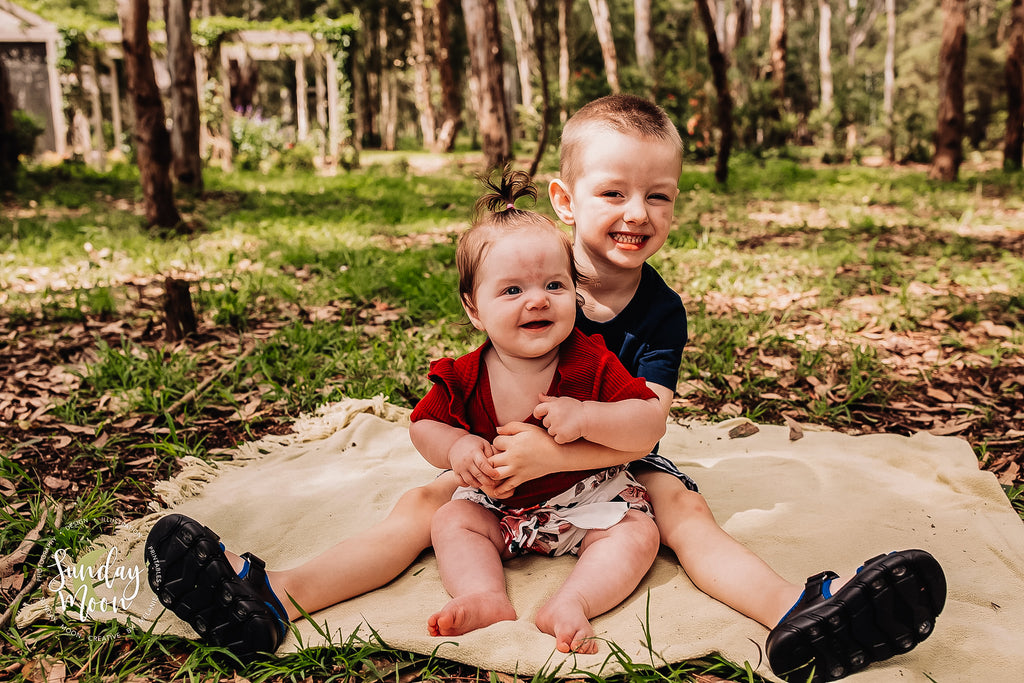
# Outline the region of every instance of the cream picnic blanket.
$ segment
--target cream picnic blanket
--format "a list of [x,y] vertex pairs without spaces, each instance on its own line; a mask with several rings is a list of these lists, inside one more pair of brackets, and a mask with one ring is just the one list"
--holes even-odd
[[[1001,681],[1014,679],[1024,668],[1024,530],[992,474],[980,471],[968,443],[953,437],[879,435],[852,437],[833,432],[809,431],[802,440],[789,441],[787,428],[766,426],[747,438],[728,438],[733,420],[711,425],[671,424],[660,448],[698,482],[722,527],[794,582],[827,568],[848,574],[874,554],[915,546],[931,551],[945,568],[949,587],[947,603],[932,637],[910,653],[867,669],[856,681]],[[228,548],[257,553],[273,568],[293,566],[385,516],[400,494],[438,474],[416,454],[408,438],[407,413],[378,398],[334,403],[296,422],[294,433],[243,445],[232,462],[215,469],[196,460],[157,490],[171,509],[194,517],[219,533]],[[389,586],[314,614],[338,643],[357,630],[368,640],[372,631],[394,648],[443,657],[487,669],[529,676],[542,669],[566,676],[587,671],[610,675],[622,669],[604,642],[598,655],[568,656],[555,652],[553,638],[538,631],[532,621],[538,609],[571,570],[574,558],[524,557],[507,564],[508,591],[520,617],[458,638],[428,637],[426,618],[448,600],[429,551]],[[668,552],[663,550],[644,582],[625,603],[593,622],[599,635],[617,645],[634,663],[663,664],[717,653],[773,679],[762,652],[767,630],[696,590]],[[127,568],[112,588],[124,595],[131,568],[143,568],[142,541],[156,513],[96,542],[99,548],[116,548],[113,566]],[[121,605],[144,627],[159,616],[156,631],[195,636],[187,625],[162,610],[149,589],[142,569],[140,593]],[[298,622],[302,645],[323,643],[312,623]],[[22,610],[21,622],[39,617],[39,604]],[[290,635],[283,650],[300,646]]]

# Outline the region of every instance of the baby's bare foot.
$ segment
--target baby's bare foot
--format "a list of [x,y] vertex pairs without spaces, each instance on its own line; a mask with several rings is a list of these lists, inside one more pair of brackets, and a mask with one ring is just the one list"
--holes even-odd
[[453,599],[438,612],[428,618],[428,631],[431,636],[457,636],[506,620],[515,620],[517,616],[513,607],[505,595],[490,593],[477,593]]
[[536,619],[536,625],[542,631],[555,637],[557,650],[564,653],[595,654],[598,650],[598,644],[594,637],[595,633],[586,615],[584,603],[566,599],[553,599],[541,608]]

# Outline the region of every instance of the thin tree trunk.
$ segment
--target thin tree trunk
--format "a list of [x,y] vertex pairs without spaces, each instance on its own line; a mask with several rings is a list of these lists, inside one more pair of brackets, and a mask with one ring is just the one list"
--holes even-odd
[[785,75],[787,59],[787,29],[786,6],[785,0],[772,0],[769,31],[770,75],[774,88],[774,97],[780,113],[784,109],[785,87]]
[[619,93],[621,89],[618,76],[617,57],[612,32],[610,14],[607,0],[589,0],[590,5],[601,50],[606,73],[606,78],[612,93]]
[[106,161],[106,148],[105,137],[103,133],[103,116],[98,71],[94,60],[90,63],[81,65],[81,81],[83,90],[88,94],[89,99],[91,139],[91,151],[89,162],[94,163],[101,169],[105,169]]
[[526,110],[530,112],[535,112],[533,91],[531,79],[530,46],[525,38],[515,0],[505,0],[506,7],[510,22],[516,54],[516,60],[520,86],[520,92],[522,103]]
[[441,92],[443,118],[437,138],[435,147],[436,151],[450,152],[454,148],[456,136],[462,126],[462,113],[463,103],[460,89],[455,77],[456,71],[452,63],[451,51],[450,10],[449,0],[435,0],[435,27],[437,47],[437,63]]
[[534,41],[539,69],[542,109],[541,129],[535,154],[528,173],[533,177],[537,172],[548,142],[552,113],[549,89],[549,83],[546,54],[547,18],[547,2],[542,6],[538,0],[527,0],[534,29]]
[[867,0],[871,3],[868,13],[862,22],[857,23],[855,14],[856,2],[851,3],[846,20],[848,30],[849,40],[847,59],[848,64],[851,68],[855,66],[856,60],[856,53],[860,45],[866,40],[868,33],[873,26],[877,17],[883,6],[884,0]]
[[414,85],[414,92],[424,146],[429,149],[435,147],[436,133],[436,117],[431,99],[430,52],[427,47],[428,25],[429,19],[425,13],[423,0],[412,0],[414,27],[412,39],[412,51],[415,64]]
[[1010,12],[1010,26],[1007,36],[1007,55],[1004,68],[1004,73],[1007,95],[1007,118],[1004,142],[1004,170],[1020,170],[1024,161],[1024,113],[1024,0],[1013,0]]
[[167,60],[172,81],[171,92],[171,111],[173,124],[171,132],[171,146],[173,158],[173,174],[178,183],[196,192],[203,192],[202,166],[200,148],[200,116],[194,47],[192,39],[190,15],[192,0],[165,0],[164,8],[167,31]]
[[830,0],[819,0],[819,59],[820,81],[820,101],[819,106],[823,120],[823,136],[831,148],[833,132],[831,116],[834,105],[834,89],[831,59],[832,46],[831,23],[832,14]]
[[390,151],[395,150],[397,146],[398,99],[397,84],[397,79],[392,61],[390,57],[387,12],[386,5],[379,8],[378,47],[380,51],[380,111],[381,145],[382,149]]
[[734,0],[732,7],[726,19],[726,38],[722,47],[724,55],[729,56],[741,41],[749,34],[751,21],[749,0]]
[[560,120],[563,125],[568,120],[569,100],[570,62],[568,27],[572,11],[573,0],[559,0],[558,7],[559,60],[559,94]]
[[896,32],[896,11],[895,0],[885,0],[887,27],[887,37],[884,67],[883,111],[887,134],[887,155],[890,163],[896,163],[895,145],[894,104],[895,90],[895,54]]
[[500,26],[496,0],[461,0],[469,45],[471,68],[478,85],[476,97],[477,116],[486,166],[490,169],[503,167],[512,159],[511,128],[505,97]]
[[634,7],[635,19],[634,32],[637,64],[642,74],[649,83],[656,86],[656,81],[654,71],[654,48],[651,36],[651,0],[634,0]]
[[10,89],[10,80],[6,64],[0,59],[0,182],[6,188],[12,187],[16,169],[20,166],[19,152],[14,143],[15,124],[13,119],[14,103],[13,95]]
[[967,47],[966,26],[966,0],[943,0],[942,6],[944,18],[939,66],[939,82],[940,90],[938,119],[935,140],[936,151],[929,174],[929,178],[946,181],[956,180],[962,159],[962,140],[965,122],[964,109],[964,77]]
[[733,111],[733,102],[728,83],[726,59],[719,46],[714,20],[710,9],[709,0],[696,0],[697,10],[707,35],[708,52],[717,98],[716,114],[720,137],[715,173],[716,180],[723,184],[728,181],[728,162],[734,138]]
[[132,96],[135,113],[135,135],[137,163],[140,170],[146,220],[151,225],[174,227],[182,220],[174,204],[173,187],[169,173],[171,161],[170,139],[165,124],[165,115],[154,73],[147,28],[149,9],[148,0],[119,0],[118,10],[122,31],[122,40],[128,84]]

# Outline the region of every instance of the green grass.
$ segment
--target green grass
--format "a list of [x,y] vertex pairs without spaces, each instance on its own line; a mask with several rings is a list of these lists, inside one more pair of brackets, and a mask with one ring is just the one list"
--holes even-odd
[[[408,407],[427,390],[426,365],[437,356],[461,354],[481,341],[466,321],[455,291],[454,240],[469,221],[478,186],[472,167],[415,174],[418,156],[374,154],[363,170],[336,176],[206,172],[207,195],[180,201],[191,234],[168,236],[144,228],[133,204],[140,196],[135,170],[121,165],[102,175],[79,165],[26,172],[21,195],[5,195],[0,226],[0,353],[20,354],[26,346],[68,386],[51,394],[50,422],[17,423],[0,440],[0,476],[16,488],[13,505],[0,509],[0,554],[10,553],[44,513],[54,535],[52,491],[43,486],[39,454],[59,438],[86,489],[64,495],[66,519],[86,520],[90,531],[62,540],[79,548],[129,501],[153,496],[148,482],[172,475],[185,455],[214,461],[230,445],[277,428],[331,400],[380,394]],[[728,189],[719,187],[706,167],[684,169],[674,231],[652,262],[681,295],[689,311],[691,341],[684,353],[680,377],[694,388],[680,395],[676,416],[712,420],[732,413],[778,424],[783,414],[853,432],[886,429],[891,405],[921,399],[923,381],[956,390],[948,376],[983,393],[985,400],[949,413],[982,416],[969,436],[983,465],[995,464],[1010,445],[991,437],[992,425],[1016,424],[1024,339],[1024,256],[1014,242],[1024,230],[1024,175],[966,170],[958,184],[934,184],[921,171],[840,166],[815,169],[794,159],[734,158]],[[65,662],[70,678],[229,679],[235,666],[223,652],[141,632],[115,633],[116,625],[57,622],[3,631],[0,670],[20,661],[24,650]],[[244,673],[251,680],[327,680],[494,679],[494,675],[432,657],[393,651],[372,634],[356,633],[338,643],[256,663]],[[615,681],[682,681],[704,672],[736,680],[759,680],[749,669],[713,658],[682,664],[629,661],[610,643],[611,656],[624,671]],[[197,338],[178,345],[162,342],[161,288],[165,275],[187,275],[201,330]],[[1006,486],[1011,505],[1024,517],[1024,485]],[[533,680],[554,680],[565,671],[542,673]],[[58,422],[80,428],[69,433],[52,426]],[[209,376],[214,380],[184,401]],[[886,346],[895,339],[911,350]]]

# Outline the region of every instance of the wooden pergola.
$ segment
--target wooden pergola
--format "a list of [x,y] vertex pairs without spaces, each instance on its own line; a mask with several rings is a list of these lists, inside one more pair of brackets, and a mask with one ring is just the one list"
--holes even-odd
[[11,80],[15,108],[34,114],[46,120],[46,127],[41,143],[42,148],[64,155],[67,132],[62,103],[63,99],[57,65],[57,47],[59,36],[56,26],[33,13],[6,0],[0,0],[0,59],[7,65]]
[[[309,33],[277,30],[241,30],[225,36],[213,57],[217,59],[216,72],[212,74],[205,52],[197,47],[195,51],[198,92],[202,93],[212,76],[220,85],[223,116],[219,142],[226,148],[217,150],[226,168],[231,167],[230,121],[237,114],[231,110],[229,68],[231,60],[293,61],[297,86],[295,101],[296,138],[300,141],[308,140],[310,133],[307,72],[313,70],[316,101],[315,114],[320,128],[325,131],[326,144],[325,157],[333,162],[338,159],[345,131],[339,84],[340,73],[335,55],[329,44],[314,39]],[[92,139],[102,145],[101,93],[95,65],[81,65],[83,88],[90,99]],[[107,28],[99,31],[98,38],[102,47],[98,55],[112,75],[116,74],[116,62],[123,59],[120,28]],[[120,141],[123,130],[121,111],[121,96],[116,77],[112,77],[108,94],[114,138]],[[169,83],[166,63],[154,54],[154,67],[157,71],[157,80],[163,90]],[[163,30],[150,33],[150,45],[166,45],[166,35]],[[208,127],[203,125],[204,149],[218,141],[210,140]]]

